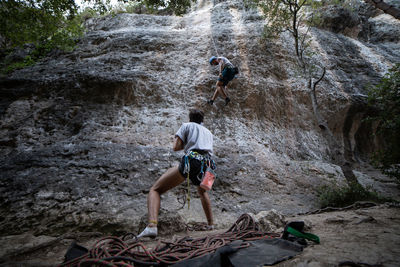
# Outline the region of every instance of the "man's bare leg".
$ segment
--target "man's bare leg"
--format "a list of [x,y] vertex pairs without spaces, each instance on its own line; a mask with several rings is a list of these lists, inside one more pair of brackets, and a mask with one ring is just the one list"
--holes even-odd
[[219,81],[216,84],[216,89],[213,96],[211,100],[211,103],[209,102],[211,104],[213,103],[218,96],[219,95],[221,95],[224,99],[228,99],[227,94],[225,90],[226,87],[223,84],[223,82]]
[[175,187],[184,181],[184,177],[179,172],[178,166],[171,168],[158,179],[150,189],[147,199],[148,213],[148,225],[144,231],[137,237],[148,236],[157,236],[157,225],[161,199],[160,197],[162,194]]
[[213,216],[211,206],[211,202],[208,194],[207,191],[200,187],[198,187],[198,193],[200,197],[203,209],[206,216],[208,225],[213,225]]
[[164,193],[180,184],[184,181],[184,178],[179,171],[178,166],[171,168],[159,178],[156,182],[151,188],[149,192],[147,200],[149,221],[153,221],[157,222],[158,219],[158,215],[160,207],[160,196]]

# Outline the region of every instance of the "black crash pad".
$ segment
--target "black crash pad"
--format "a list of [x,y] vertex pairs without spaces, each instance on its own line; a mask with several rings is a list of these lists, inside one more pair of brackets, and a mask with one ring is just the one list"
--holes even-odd
[[238,240],[218,249],[217,249],[215,253],[208,254],[204,256],[183,261],[171,266],[178,267],[185,267],[183,266],[197,267],[256,267],[275,264],[289,259],[297,255],[302,252],[303,248],[302,246],[289,241],[277,238],[272,239],[268,239],[253,241],[246,241],[250,243],[249,248],[236,249],[244,241]]

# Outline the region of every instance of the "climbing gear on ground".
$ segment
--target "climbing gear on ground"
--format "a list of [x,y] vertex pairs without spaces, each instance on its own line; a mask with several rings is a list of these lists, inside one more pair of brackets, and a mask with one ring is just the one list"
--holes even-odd
[[208,225],[207,223],[203,222],[190,222],[186,224],[185,225],[186,231],[209,231],[214,230],[214,226],[212,225]]
[[291,241],[296,241],[301,244],[303,243],[307,244],[307,242],[298,239],[304,239],[312,241],[318,244],[320,243],[320,240],[318,236],[310,233],[307,233],[303,232],[304,225],[304,221],[293,221],[295,222],[291,222],[285,226],[284,232],[281,239],[285,239]]
[[211,65],[213,61],[217,59],[217,57],[213,56],[212,56],[209,61],[209,62]]
[[76,241],[73,241],[67,251],[64,258],[64,263],[81,257],[87,254],[88,253],[88,249],[82,246],[78,245]]
[[212,100],[208,100],[207,103],[211,105],[213,105],[214,101]]
[[298,215],[302,215],[317,214],[325,212],[334,211],[340,211],[352,209],[356,209],[372,207],[377,205],[377,203],[364,201],[359,201],[345,207],[330,207],[330,206],[320,209],[303,213],[299,213]]
[[137,236],[138,238],[145,237],[149,237],[153,238],[157,236],[158,232],[157,227],[152,227],[146,226],[146,228]]
[[[164,245],[159,244],[153,249],[148,248],[139,240],[125,240],[124,238],[112,236],[103,238],[96,242],[90,250],[90,252],[81,257],[75,259],[71,261],[62,263],[59,267],[94,266],[115,266],[117,262],[125,263],[137,266],[167,266],[181,262],[186,259],[199,258],[213,252],[227,244],[231,244],[237,240],[241,240],[240,245],[234,245],[239,249],[250,247],[250,242],[257,240],[272,240],[277,239],[281,234],[264,232],[260,231],[258,225],[249,214],[243,214],[238,219],[228,230],[222,233],[217,233],[198,238],[193,238],[186,236],[180,239],[169,242],[163,242]],[[202,265],[206,267],[211,265]]]
[[318,236],[310,233],[305,233],[298,231],[291,227],[286,228],[287,232],[297,237],[304,238],[308,240],[312,241],[318,244],[320,243],[320,240]]
[[225,100],[225,106],[228,105],[229,101],[230,103],[230,99],[228,96]]

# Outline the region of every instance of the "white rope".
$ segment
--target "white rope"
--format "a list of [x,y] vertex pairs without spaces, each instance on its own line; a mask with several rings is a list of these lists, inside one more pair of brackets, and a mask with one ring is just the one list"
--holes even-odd
[[214,48],[216,52],[218,57],[220,57],[220,56],[216,47],[214,39],[212,35],[211,34],[212,43],[213,41]]

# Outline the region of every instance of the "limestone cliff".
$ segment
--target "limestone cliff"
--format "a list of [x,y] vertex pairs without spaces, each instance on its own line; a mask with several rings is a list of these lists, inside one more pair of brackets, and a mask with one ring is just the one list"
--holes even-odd
[[[312,46],[318,53],[314,56],[327,67],[326,77],[318,84],[317,95],[320,112],[334,134],[340,154],[333,151],[315,119],[306,83],[296,68],[292,40],[287,33],[274,41],[261,41],[264,20],[256,10],[246,8],[241,1],[199,1],[190,13],[182,17],[125,14],[87,20],[88,31],[72,53],[56,53],[33,66],[16,72],[0,79],[1,115],[0,141],[2,157],[0,161],[1,222],[0,235],[18,234],[29,231],[38,234],[54,235],[71,231],[137,232],[146,212],[146,195],[153,182],[170,167],[176,165],[182,154],[171,151],[174,134],[182,123],[187,121],[188,109],[196,107],[206,112],[205,124],[215,135],[215,158],[218,168],[218,179],[211,194],[217,226],[224,227],[231,224],[241,213],[275,209],[288,216],[318,208],[316,187],[331,182],[345,182],[345,175],[335,159],[340,158],[351,164],[353,173],[362,185],[370,185],[383,195],[398,198],[398,192],[392,180],[376,174],[367,163],[367,155],[380,144],[371,138],[371,128],[362,121],[368,111],[365,102],[365,85],[377,82],[393,64],[400,61],[400,21],[361,2],[349,13],[334,9],[326,13],[324,29],[312,28]],[[226,108],[220,98],[212,108],[205,103],[214,92],[217,71],[208,64],[209,57],[218,54],[227,57],[240,68],[240,74],[232,83],[228,91],[232,101]],[[180,209],[179,188],[167,193],[162,200],[162,213],[180,215],[184,222],[204,220],[199,199],[193,199],[190,210]]]

